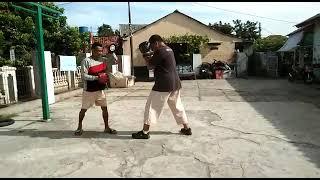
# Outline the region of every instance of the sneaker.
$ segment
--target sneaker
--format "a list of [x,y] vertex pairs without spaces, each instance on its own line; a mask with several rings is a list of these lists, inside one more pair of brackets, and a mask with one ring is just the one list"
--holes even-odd
[[132,138],[135,139],[149,139],[150,137],[149,132],[146,134],[142,132],[144,131],[140,131],[136,133],[134,133],[132,134]]
[[180,133],[184,134],[185,135],[192,135],[191,128],[185,129],[186,128],[182,128],[180,131]]

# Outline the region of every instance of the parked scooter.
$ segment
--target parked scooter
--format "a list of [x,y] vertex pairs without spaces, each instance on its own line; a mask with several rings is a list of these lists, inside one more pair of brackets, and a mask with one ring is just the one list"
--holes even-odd
[[300,69],[294,65],[292,65],[288,74],[288,80],[289,82],[293,82],[297,79],[297,75],[301,74],[299,72]]
[[[211,70],[213,74],[213,78],[217,79],[218,78],[218,79],[223,78],[223,74],[226,74],[231,73],[231,69],[229,65],[228,64],[221,61],[214,60],[214,62],[213,62],[211,67],[213,68]],[[217,73],[218,75],[219,73],[216,72],[219,71],[220,71],[220,77],[217,77]]]
[[313,70],[309,65],[305,65],[303,68],[297,67],[299,66],[292,65],[289,73],[288,80],[291,82],[293,82],[297,80],[302,80],[307,84],[312,84],[314,79]]
[[312,84],[314,79],[314,76],[312,67],[308,65],[305,65],[304,70],[304,82],[307,84]]
[[212,67],[210,66],[213,66],[209,63],[205,62],[200,65],[199,74],[199,78],[202,79],[211,79],[213,75],[212,71]]
[[[215,61],[211,64],[207,62],[202,63],[199,68],[199,79],[219,79],[223,78],[223,75],[226,74],[231,74],[231,70],[232,71],[229,65],[228,64],[221,61],[213,60]],[[219,74],[219,76],[218,78],[216,74]]]

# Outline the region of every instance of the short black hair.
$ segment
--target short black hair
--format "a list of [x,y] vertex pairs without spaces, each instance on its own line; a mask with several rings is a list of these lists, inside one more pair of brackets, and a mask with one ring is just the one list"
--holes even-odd
[[94,42],[92,45],[92,49],[95,49],[97,47],[103,47],[101,43],[97,42]]
[[154,35],[152,35],[149,39],[149,43],[152,44],[156,42],[164,42],[161,36],[156,34]]

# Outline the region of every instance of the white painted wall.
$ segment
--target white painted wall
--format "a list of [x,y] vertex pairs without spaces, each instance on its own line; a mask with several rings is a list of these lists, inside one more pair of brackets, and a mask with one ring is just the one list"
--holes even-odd
[[45,58],[46,74],[47,85],[48,99],[48,103],[51,104],[55,103],[54,86],[54,82],[52,70],[52,65],[51,52],[49,51],[44,51]]
[[[55,103],[54,88],[53,70],[52,69],[51,52],[49,51],[44,51],[45,62],[46,70],[46,77],[47,83],[46,81],[47,86],[48,98],[48,103],[51,104]],[[41,97],[41,92],[40,88],[41,88],[40,84],[39,69],[39,65],[37,62],[36,58],[36,54],[37,53],[33,52],[33,59],[34,75],[35,81],[36,95],[39,97]]]
[[198,74],[198,70],[200,70],[196,67],[199,67],[202,63],[202,59],[201,54],[193,54],[193,71],[197,73],[195,74]]
[[126,76],[131,76],[131,60],[129,55],[123,55],[121,56],[122,64],[122,73]]

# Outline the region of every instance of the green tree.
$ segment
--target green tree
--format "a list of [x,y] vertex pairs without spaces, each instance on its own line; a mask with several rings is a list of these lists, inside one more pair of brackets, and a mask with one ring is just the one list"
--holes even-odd
[[206,46],[209,41],[209,38],[206,36],[194,35],[184,34],[186,35],[175,36],[171,36],[163,40],[167,43],[186,43],[187,45],[187,50],[186,54],[175,54],[175,55],[179,56],[175,58],[180,59],[181,62],[186,63],[188,64],[192,62],[192,54],[196,54],[200,53],[200,48]]
[[184,34],[186,35],[178,36],[170,36],[169,38],[165,38],[165,42],[168,43],[187,43],[188,45],[188,53],[189,55],[197,53],[199,53],[201,47],[206,46],[206,45],[209,41],[209,38],[206,36],[194,35]]
[[259,39],[254,43],[254,47],[255,51],[265,52],[272,51],[276,51],[281,48],[284,44],[286,42],[287,38],[286,36],[278,35],[271,35],[264,38],[260,39]]
[[8,2],[0,2],[0,26],[2,30],[2,42],[0,47],[1,55],[0,65],[12,65],[12,62],[10,61],[9,52],[11,48],[14,48],[15,50],[16,59],[15,64],[20,65],[29,64],[31,61],[31,56],[30,52],[31,52],[33,48],[35,43],[35,39],[33,38],[34,24],[32,18],[24,14],[20,14],[16,12],[10,7]]
[[213,24],[209,23],[209,27],[219,31],[225,34],[232,34],[233,30],[233,26],[229,23],[222,23],[220,20],[219,23],[215,23]]
[[81,48],[81,40],[79,31],[77,27],[67,27],[67,29],[64,33],[64,39],[66,43],[66,47],[65,52],[67,55],[77,55],[77,54]]
[[82,42],[81,36],[79,32],[77,27],[72,27],[68,26],[63,28],[61,28],[63,29],[52,36],[55,38],[54,43],[47,44],[52,46],[49,48],[51,52],[55,53],[57,55],[72,55],[76,56],[80,52],[82,45],[83,40]]
[[[5,41],[4,32],[3,34],[2,30],[0,30],[0,50],[2,50],[3,45],[4,46]],[[2,55],[1,51],[0,53],[0,55]]]
[[103,26],[98,27],[98,36],[111,36],[115,35],[115,33],[110,25],[106,24],[101,25]]
[[255,40],[259,39],[261,35],[260,36],[260,31],[258,26],[258,22],[255,22],[247,21],[244,23],[240,22],[242,21],[238,19],[237,20],[233,20],[234,26],[234,28],[233,29],[237,37],[248,40]]
[[[1,29],[0,34],[0,66],[8,64],[10,66],[9,48],[15,48],[16,60],[14,65],[18,66],[23,65],[31,65],[31,52],[35,49],[36,41],[35,34],[36,36],[35,21],[34,16],[22,11],[15,10],[10,4],[9,2],[0,2],[0,25]],[[88,42],[89,34],[81,35],[76,27],[69,27],[66,21],[67,17],[62,15],[57,19],[43,17],[44,40],[45,50],[51,51],[57,55],[77,55],[81,48],[84,41]],[[43,5],[64,13],[64,9],[57,6],[51,2],[42,2]]]
[[114,32],[114,33],[116,36],[120,36],[120,31],[116,29]]
[[252,40],[254,41],[260,38],[261,38],[261,28],[259,24],[259,22],[255,22],[247,21],[244,23],[240,21],[242,20],[236,19],[238,20],[233,20],[233,25],[232,25],[229,23],[223,23],[220,21],[213,24],[209,23],[209,27],[217,30],[225,34],[234,34],[236,37],[241,38],[247,40]]
[[90,33],[88,32],[83,32],[85,33],[80,33],[80,37],[82,44],[81,49],[85,51],[85,52],[89,52],[90,50]]

